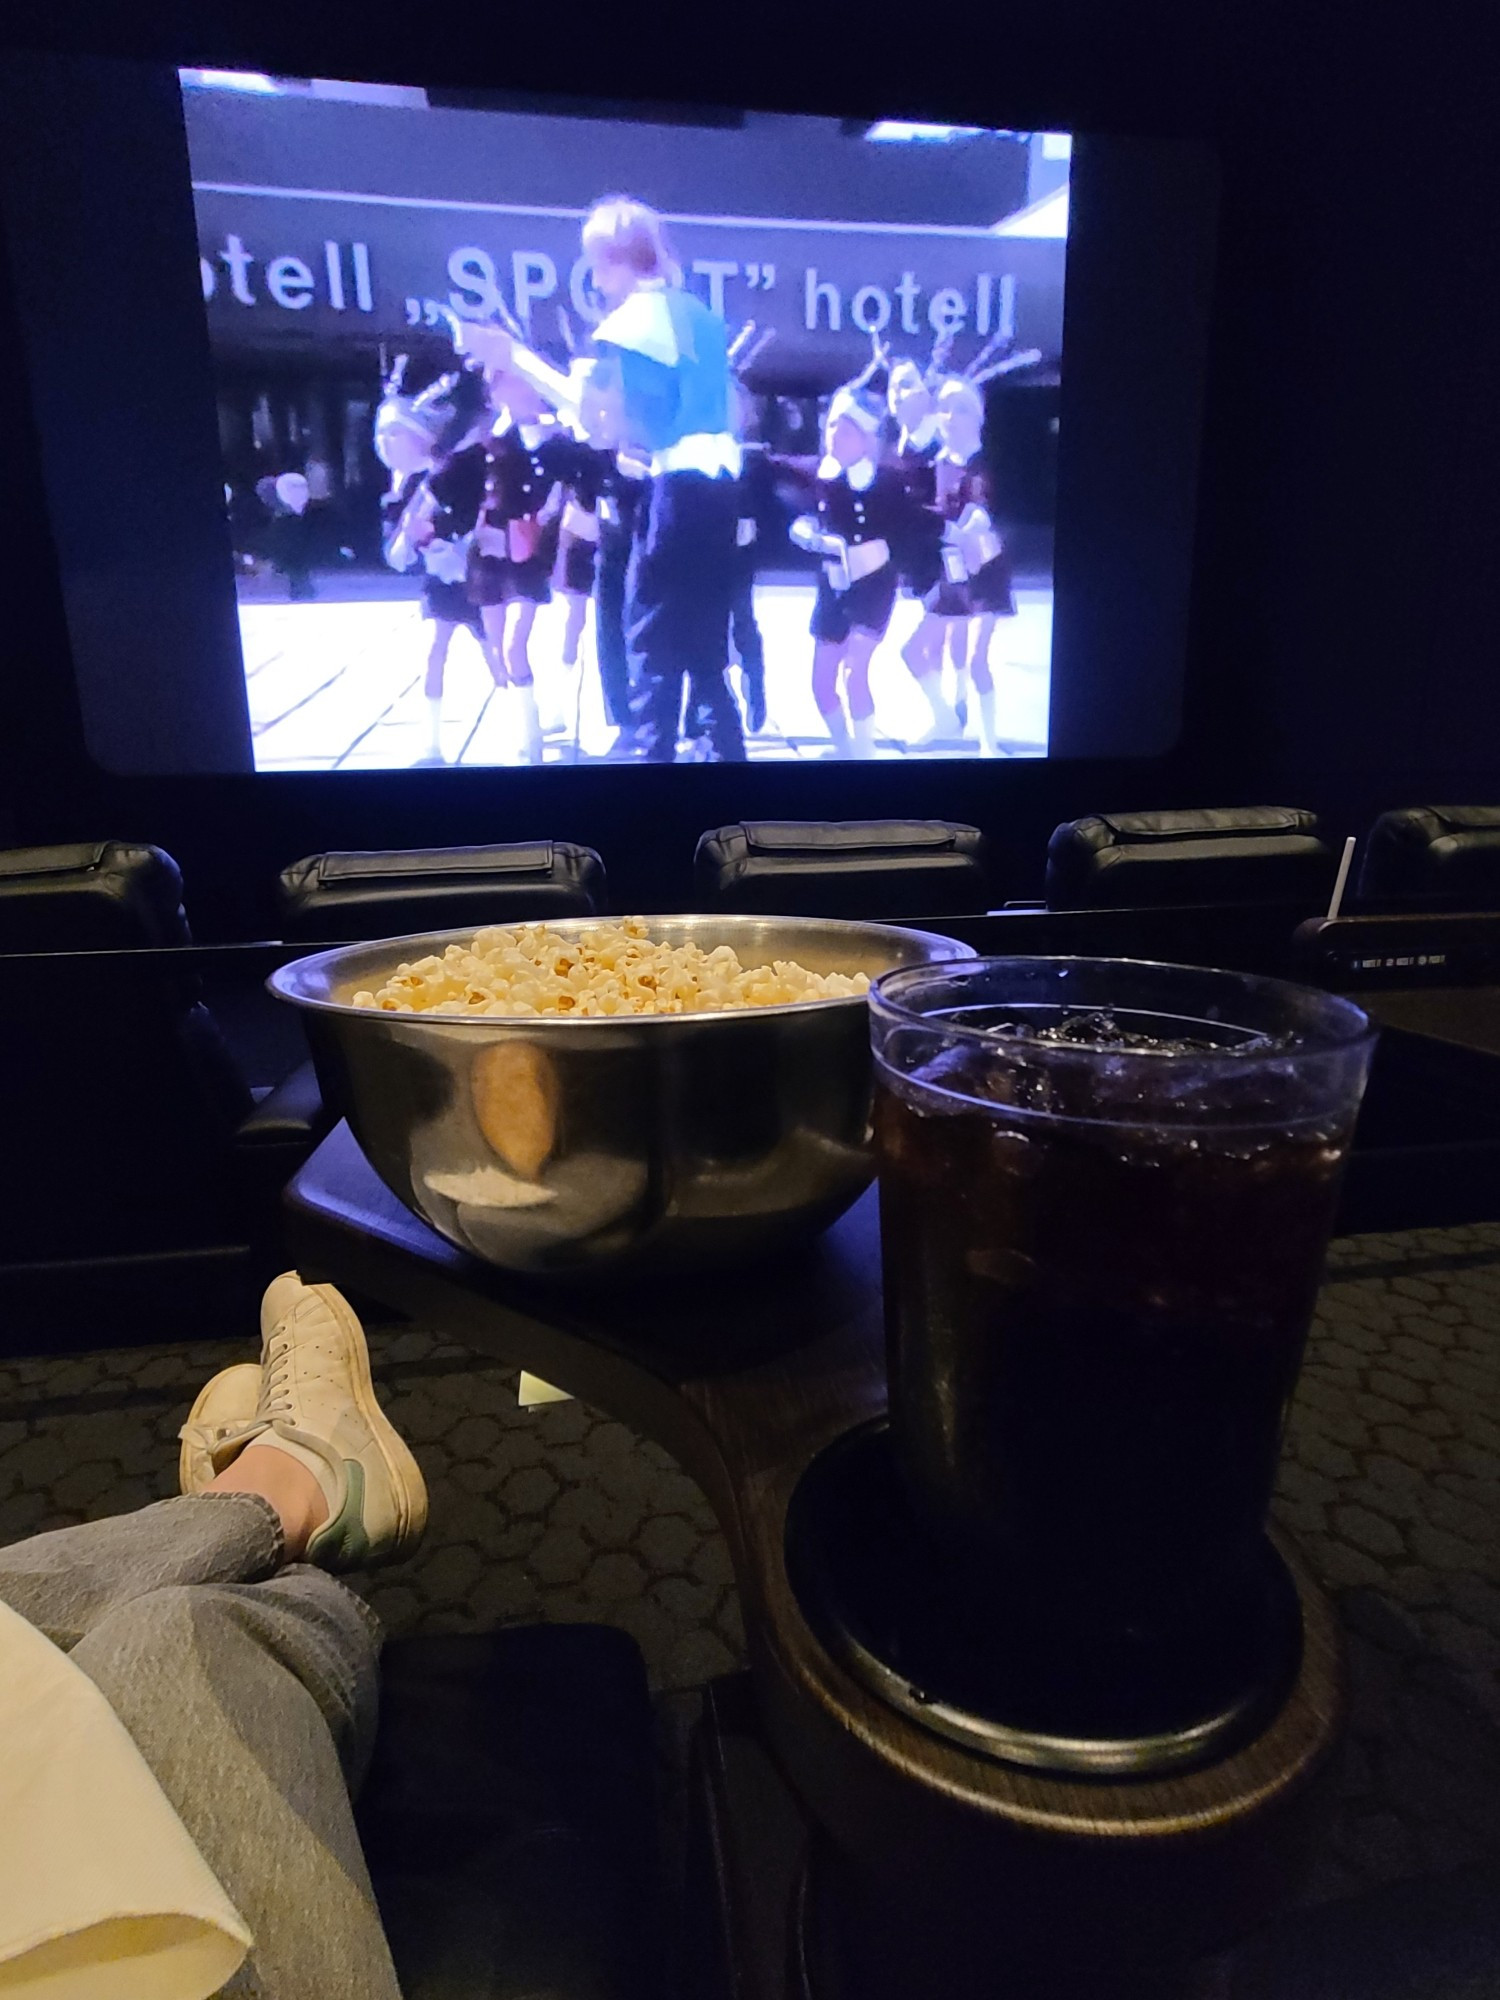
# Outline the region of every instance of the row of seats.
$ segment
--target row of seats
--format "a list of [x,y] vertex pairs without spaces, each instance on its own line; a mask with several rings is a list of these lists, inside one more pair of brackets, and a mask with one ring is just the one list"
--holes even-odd
[[[1050,909],[1124,908],[1232,901],[1297,901],[1327,893],[1336,877],[1340,853],[1312,812],[1293,808],[1263,807],[1199,811],[1093,815],[1058,827],[1048,847],[1046,899]],[[1388,910],[1421,907],[1479,910],[1500,907],[1500,806],[1419,807],[1388,811],[1378,818],[1363,842],[1360,864],[1349,899],[1364,909]]]
[[[973,914],[991,906],[986,841],[977,829],[950,821],[743,822],[703,834],[695,858],[695,903],[706,910],[889,917]],[[1052,910],[1113,909],[1256,902],[1319,905],[1331,891],[1339,856],[1313,813],[1296,808],[1261,807],[1094,815],[1058,826],[1048,846],[1045,905]],[[609,907],[604,862],[594,849],[563,840],[489,846],[312,855],[283,870],[278,886],[279,934],[290,942],[328,942],[497,921],[597,914]],[[0,852],[0,953],[161,948],[191,944],[177,864],[153,846],[108,841]],[[1500,807],[1420,807],[1384,814],[1366,839],[1355,895],[1363,907],[1500,908]]]
[[[284,870],[278,882],[278,934],[287,942],[311,944],[510,921],[596,915],[610,907],[604,865],[594,849],[561,840],[487,846],[370,852],[329,852],[303,858]],[[857,823],[754,823],[716,829],[699,841],[696,901],[707,910],[827,913],[851,917],[964,914],[984,910],[989,892],[984,840],[975,828],[936,821]],[[179,869],[163,850],[142,844],[106,841],[0,852],[0,953],[156,950],[192,944]]]
[[[695,905],[703,910],[875,917],[942,917],[983,911],[993,895],[984,836],[973,826],[934,820],[856,822],[745,822],[713,829],[699,839],[694,863]],[[1094,815],[1058,826],[1049,844],[1045,884],[1047,908],[1058,910],[1256,902],[1325,906],[1336,877],[1340,853],[1311,811],[1276,806]],[[559,841],[495,847],[378,854],[321,854],[296,862],[279,880],[282,935],[291,940],[340,940],[385,931],[436,929],[516,915],[588,915],[607,907],[604,863],[593,849]],[[1353,896],[1363,907],[1500,907],[1500,807],[1421,807],[1383,814],[1368,836]]]
[[[290,1030],[257,1069],[235,1021],[206,1007],[197,975],[170,962],[191,940],[179,868],[160,848],[110,841],[0,852],[0,953],[164,952],[148,977],[116,978],[103,1005],[100,969],[10,982],[4,1024],[11,1047],[37,1049],[40,1065],[9,1064],[0,1102],[7,1130],[33,1132],[33,1149],[58,1151],[50,1173],[27,1176],[29,1195],[0,1216],[0,1264],[64,1257],[83,1231],[100,1254],[122,1256],[185,1239],[214,1242],[226,1227],[258,1215],[273,1228],[278,1189],[319,1134],[325,1114],[309,1067],[298,1067]],[[750,823],[715,829],[698,843],[696,900],[706,909],[942,920],[990,906],[984,839],[972,826],[919,821],[826,824]],[[1059,827],[1050,844],[1046,888],[1054,910],[1258,904],[1324,907],[1338,858],[1310,812],[1265,809],[1095,816]],[[604,865],[594,850],[562,841],[494,847],[308,857],[284,871],[279,888],[282,937],[307,944],[534,918],[593,914],[608,906]],[[1426,808],[1385,816],[1366,842],[1361,898],[1500,908],[1500,809]],[[132,1173],[82,1136],[102,1129],[132,1132]]]
[[[695,860],[695,906],[709,911],[823,914],[851,917],[960,915],[985,909],[988,887],[984,839],[976,828],[940,821],[759,822],[720,827],[702,835]],[[604,865],[596,850],[564,841],[377,853],[327,853],[303,858],[282,873],[278,886],[280,933],[288,942],[334,941],[521,918],[554,918],[597,914],[609,907]]]

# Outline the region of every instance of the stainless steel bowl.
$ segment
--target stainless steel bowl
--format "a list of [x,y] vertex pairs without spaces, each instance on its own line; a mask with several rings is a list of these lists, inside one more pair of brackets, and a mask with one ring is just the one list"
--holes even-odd
[[[348,1004],[356,990],[378,988],[399,964],[472,939],[474,928],[339,947],[293,962],[270,977],[270,991],[301,1009],[326,1098],[346,1116],[368,1159],[394,1194],[453,1243],[504,1269],[561,1276],[662,1271],[728,1263],[812,1236],[842,1214],[873,1177],[868,1131],[873,1077],[864,997],[691,1016],[508,1020],[383,1012]],[[652,937],[673,944],[730,945],[746,967],[788,958],[812,970],[869,974],[973,952],[954,939],[872,923],[749,916],[681,916],[649,919]],[[599,924],[583,918],[552,925],[563,936],[585,936]]]

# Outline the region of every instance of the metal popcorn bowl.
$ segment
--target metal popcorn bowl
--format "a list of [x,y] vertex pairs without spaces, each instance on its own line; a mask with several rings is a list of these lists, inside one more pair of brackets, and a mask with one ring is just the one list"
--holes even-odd
[[[386,1012],[349,1005],[355,991],[379,988],[400,964],[473,940],[472,928],[339,947],[292,962],[271,976],[270,991],[300,1009],[327,1102],[346,1118],[372,1165],[396,1196],[452,1243],[506,1270],[561,1277],[661,1272],[734,1263],[809,1238],[833,1222],[867,1186],[874,1172],[868,1133],[873,1079],[864,996],[696,1015],[505,1020]],[[708,915],[648,918],[654,941],[732,947],[745,967],[792,959],[813,972],[878,973],[973,952],[950,938],[899,927],[822,919]],[[563,937],[583,937],[606,926],[590,918],[551,924]]]

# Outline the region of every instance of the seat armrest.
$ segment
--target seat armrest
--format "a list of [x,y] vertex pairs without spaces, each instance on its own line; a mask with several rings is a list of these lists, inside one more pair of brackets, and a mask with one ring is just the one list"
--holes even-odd
[[324,1104],[314,1066],[310,1059],[292,1071],[267,1093],[244,1118],[236,1130],[236,1145],[253,1147],[311,1144],[322,1138],[331,1127],[332,1119]]

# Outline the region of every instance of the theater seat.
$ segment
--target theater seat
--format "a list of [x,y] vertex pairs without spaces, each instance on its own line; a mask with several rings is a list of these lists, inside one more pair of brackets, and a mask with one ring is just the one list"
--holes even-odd
[[1054,910],[1180,906],[1234,903],[1283,903],[1304,905],[1309,915],[1328,902],[1337,870],[1337,853],[1321,836],[1318,817],[1310,811],[1279,806],[1100,814],[1059,825],[1049,843],[1046,877],[1047,905]]
[[381,1721],[372,1768],[358,1805],[360,1827],[405,2000],[658,2000],[662,1975],[659,1941],[663,1916],[650,1703],[641,1655],[626,1634],[600,1625],[554,1625],[406,1639],[387,1646],[382,1663]]
[[[249,1245],[261,1234],[285,1180],[323,1128],[317,1100],[277,1100],[263,1133],[241,1144],[241,1128],[259,1107],[180,953],[192,943],[177,865],[167,853],[146,843],[101,841],[0,851],[0,1036],[9,1055],[0,1069],[0,1125],[10,1152],[6,1200],[0,1204],[0,1270],[86,1267]],[[16,953],[34,956],[7,978],[2,958]]]
[[287,940],[329,943],[543,918],[588,917],[603,908],[606,883],[602,860],[594,849],[569,842],[541,841],[488,846],[370,852],[329,852],[305,857],[282,871],[278,887],[282,934]]
[[1385,812],[1373,825],[1362,860],[1358,889],[1360,903],[1389,907],[1437,907],[1477,911],[1500,910],[1500,806],[1420,806]]
[[137,962],[99,964],[65,959],[0,981],[0,1034],[10,1055],[0,1074],[0,1125],[19,1154],[0,1215],[0,1264],[155,1251],[182,1244],[223,1240],[231,1225],[231,1151],[234,1133],[254,1102],[198,992],[198,980],[172,965],[172,949],[190,943],[179,871],[169,855],[147,844],[107,842],[16,850],[0,855],[0,953],[138,951],[160,954]]
[[0,852],[0,948],[7,952],[92,951],[159,948],[189,945],[192,939],[182,901],[182,878],[174,860],[161,849],[147,844],[109,840],[11,849]]
[[983,912],[987,903],[986,845],[978,828],[939,820],[876,820],[853,822],[742,822],[709,830],[700,837],[695,854],[695,900],[701,910],[859,919],[916,919]]

